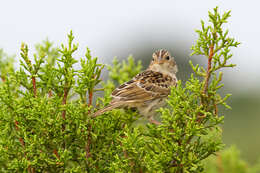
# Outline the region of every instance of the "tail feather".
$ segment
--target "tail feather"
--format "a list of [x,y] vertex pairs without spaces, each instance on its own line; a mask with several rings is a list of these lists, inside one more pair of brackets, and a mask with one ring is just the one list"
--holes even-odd
[[123,103],[117,102],[119,103],[116,103],[109,105],[108,106],[104,108],[99,110],[92,115],[93,118],[94,116],[94,118],[102,114],[115,108],[117,108],[121,106],[122,106]]

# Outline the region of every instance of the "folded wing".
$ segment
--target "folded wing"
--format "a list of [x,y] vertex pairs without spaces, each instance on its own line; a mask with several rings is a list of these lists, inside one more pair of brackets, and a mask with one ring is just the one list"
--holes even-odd
[[163,75],[162,73],[149,70],[147,70],[143,72],[134,77],[132,80],[125,83],[121,85],[112,92],[112,96],[113,98],[111,102],[112,105],[113,103],[114,102],[123,101],[131,103],[131,102],[136,103],[144,102],[159,98],[166,97],[169,95],[170,91],[170,86],[176,85],[176,81],[171,77],[167,75]]

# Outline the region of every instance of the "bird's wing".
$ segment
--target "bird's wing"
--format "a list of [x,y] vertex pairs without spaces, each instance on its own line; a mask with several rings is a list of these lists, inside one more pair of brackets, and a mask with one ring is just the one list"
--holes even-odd
[[170,86],[176,85],[176,80],[171,77],[172,76],[161,74],[163,73],[153,71],[151,70],[147,70],[135,76],[132,80],[131,80],[121,85],[112,92],[112,99],[111,103],[120,101],[133,102],[143,102],[151,100],[168,96],[170,92]]

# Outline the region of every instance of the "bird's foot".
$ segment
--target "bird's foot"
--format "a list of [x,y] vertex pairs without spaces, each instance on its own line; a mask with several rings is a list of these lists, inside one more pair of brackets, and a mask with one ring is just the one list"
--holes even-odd
[[150,123],[157,125],[161,125],[162,123],[151,118],[149,120]]

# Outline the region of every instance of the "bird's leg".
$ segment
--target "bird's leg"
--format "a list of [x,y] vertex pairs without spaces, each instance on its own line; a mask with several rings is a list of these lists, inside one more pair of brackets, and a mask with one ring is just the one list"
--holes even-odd
[[148,108],[146,108],[143,110],[142,115],[147,115],[145,116],[149,121],[151,123],[157,125],[161,125],[161,122],[154,120],[155,112],[153,108],[153,104],[152,103],[149,107],[148,105]]
[[150,118],[148,119],[150,123],[157,125],[161,125],[162,123],[153,119],[154,118]]

